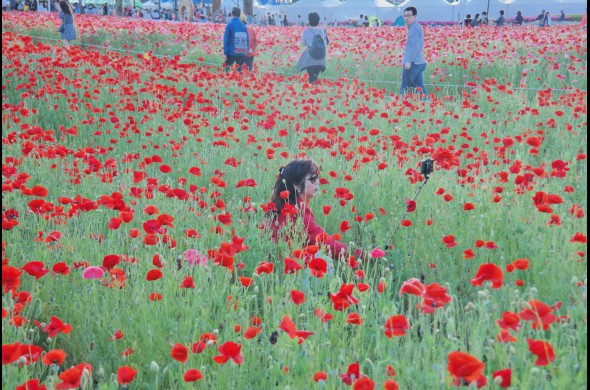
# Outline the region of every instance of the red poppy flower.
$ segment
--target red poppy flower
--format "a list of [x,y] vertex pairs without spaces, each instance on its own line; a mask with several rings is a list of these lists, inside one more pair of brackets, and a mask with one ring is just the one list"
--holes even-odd
[[361,325],[364,321],[363,320],[358,313],[349,313],[347,316],[346,322],[349,324],[357,325]]
[[63,371],[59,376],[62,382],[56,384],[55,389],[75,389],[80,386],[83,373],[82,369],[78,367],[73,367],[73,368]]
[[256,270],[256,274],[260,275],[264,273],[269,274],[271,274],[273,271],[274,267],[274,263],[270,262],[268,263],[264,261],[263,261],[257,266]]
[[347,308],[351,304],[356,304],[360,301],[351,295],[354,288],[354,284],[343,284],[341,287],[339,292],[335,294],[330,294],[330,298],[333,304],[334,310],[341,311]]
[[244,287],[248,287],[253,283],[253,279],[249,277],[241,276],[243,277],[239,277],[239,280],[242,286]]
[[48,337],[54,338],[58,333],[69,334],[72,329],[72,325],[67,324],[62,322],[58,317],[52,316],[50,321],[43,329],[44,332],[48,333]]
[[230,341],[228,341],[221,345],[218,349],[220,355],[213,357],[214,361],[219,364],[225,364],[229,359],[233,360],[237,364],[243,364],[243,357],[241,353],[241,345]]
[[551,362],[552,362],[557,358],[550,343],[544,341],[538,340],[534,340],[529,338],[527,340],[529,347],[531,353],[537,356],[537,360],[534,362],[538,366],[547,366]]
[[323,323],[325,323],[333,319],[333,315],[329,313],[326,313],[325,310],[324,310],[320,308],[316,308],[315,310],[314,308],[314,315],[319,318],[320,318]]
[[148,215],[154,215],[159,213],[159,209],[156,206],[152,205],[148,205],[142,210]]
[[53,274],[56,275],[56,274],[63,275],[68,275],[70,271],[69,267],[68,266],[65,262],[57,262],[52,268]]
[[289,316],[285,315],[282,320],[280,326],[279,324],[279,329],[282,330],[289,335],[290,338],[292,339],[296,337],[297,329],[295,324],[291,318]]
[[31,261],[24,265],[22,268],[26,273],[34,277],[38,280],[39,279],[51,271],[48,269],[44,269],[45,265],[43,262],[39,261]]
[[498,325],[503,329],[511,329],[515,331],[519,331],[521,327],[519,315],[517,313],[509,312],[504,312],[501,319],[497,321]]
[[308,267],[312,276],[319,278],[323,278],[327,271],[327,263],[324,259],[318,258],[314,258],[309,262]]
[[414,200],[406,199],[406,211],[410,213],[415,211],[416,209],[416,203]]
[[104,256],[102,266],[105,270],[109,270],[113,268],[117,265],[119,264],[121,257],[118,255],[111,254],[109,255]]
[[249,326],[244,333],[244,338],[247,340],[251,339],[257,336],[262,330],[263,329],[258,326]]
[[442,307],[448,303],[453,299],[447,294],[447,289],[436,283],[433,283],[425,286],[425,291],[423,295],[423,304],[419,306],[423,312],[429,314],[433,313],[437,309]]
[[315,382],[319,382],[320,380],[325,381],[327,380],[327,373],[322,371],[319,371],[314,374],[314,380]]
[[159,241],[159,237],[153,234],[146,234],[146,236],[144,236],[143,243],[148,246],[152,246],[156,245]]
[[411,329],[407,321],[407,318],[403,315],[396,315],[398,316],[393,316],[388,319],[385,324],[385,328],[384,332],[387,337],[391,338],[395,336],[404,336],[407,330]]
[[496,265],[492,263],[488,263],[486,264],[481,264],[475,277],[471,282],[474,286],[481,286],[484,282],[488,281],[492,283],[492,288],[497,289],[503,286],[504,279],[504,275],[501,269]]
[[153,269],[149,271],[148,271],[146,275],[146,280],[149,281],[154,281],[159,279],[163,277],[163,274],[161,270],[157,269]]
[[465,352],[456,351],[450,353],[448,356],[448,372],[457,380],[464,380],[470,383],[479,379],[482,375],[485,368],[485,364],[471,355]]
[[521,259],[518,259],[513,262],[514,267],[520,270],[526,270],[528,269],[530,264],[530,260],[528,259],[523,259],[525,258]]
[[16,386],[15,390],[46,390],[46,386],[40,384],[38,379],[31,379],[19,386]]
[[513,343],[518,341],[510,332],[510,330],[506,329],[501,329],[500,334],[495,338],[501,343]]
[[2,344],[2,365],[10,364],[16,361],[20,358],[21,354],[21,344],[17,342],[12,344]]
[[542,302],[535,300],[531,300],[527,303],[530,308],[526,308],[519,313],[520,318],[526,321],[531,321],[531,325],[533,329],[543,328],[544,330],[548,330],[551,324],[555,322],[558,318],[552,312],[552,308],[546,304]]
[[2,267],[2,286],[4,293],[8,293],[10,291],[16,293],[16,291],[20,286],[21,282],[20,280],[20,276],[22,273],[19,269],[3,264]]
[[65,359],[66,355],[65,351],[57,349],[55,349],[48,352],[43,356],[42,363],[46,365],[56,364],[57,365],[61,365]]
[[390,378],[391,379],[387,379],[383,384],[383,389],[386,390],[397,390],[399,389],[399,385],[395,380]]
[[202,379],[203,377],[202,373],[197,369],[190,369],[184,372],[183,378],[185,382],[192,382],[197,381]]
[[236,184],[236,188],[247,187],[256,187],[257,184],[256,183],[254,179],[247,179],[243,180],[239,180],[237,186]]
[[171,357],[176,360],[182,363],[186,363],[188,359],[188,350],[183,344],[177,343],[172,347],[171,353]]
[[405,293],[417,296],[421,296],[425,293],[426,289],[423,283],[421,283],[417,278],[411,278],[403,283],[400,291],[399,296]]
[[184,288],[196,288],[194,281],[192,276],[186,276],[183,280],[181,286],[179,287]]
[[118,370],[117,375],[117,379],[119,384],[125,386],[132,382],[137,372],[136,370],[129,366],[121,366]]
[[297,272],[303,268],[301,264],[300,264],[296,261],[290,258],[285,258],[284,261],[284,274],[293,274]]
[[297,305],[300,305],[305,302],[305,295],[303,292],[296,290],[291,290],[291,298],[293,302]]
[[448,247],[446,248],[451,248],[456,246],[458,245],[455,241],[455,237],[452,235],[448,235],[444,237],[443,236],[442,242]]
[[155,293],[151,293],[148,295],[148,299],[151,301],[159,301],[163,299],[163,298],[162,294],[154,292]]
[[353,363],[349,365],[349,366],[346,373],[340,375],[342,379],[343,382],[347,385],[352,385],[354,381],[358,380],[364,377],[364,375],[360,373],[360,367],[359,363]]
[[460,166],[460,158],[450,150],[445,148],[439,147],[432,153],[431,158],[435,161],[436,165],[446,170],[451,170],[456,167]]
[[500,387],[505,389],[510,387],[511,385],[511,370],[509,367],[508,369],[498,370],[493,372],[492,377],[495,383],[499,385]]
[[375,384],[373,380],[368,377],[365,376],[355,381],[353,387],[354,390],[372,390],[375,388]]
[[587,242],[587,238],[583,233],[577,232],[576,232],[573,237],[568,241],[574,243],[579,243],[586,244]]
[[345,220],[341,222],[340,229],[341,232],[344,233],[351,229],[352,227],[348,221]]
[[199,177],[201,176],[201,169],[197,167],[192,167],[188,169],[189,174]]

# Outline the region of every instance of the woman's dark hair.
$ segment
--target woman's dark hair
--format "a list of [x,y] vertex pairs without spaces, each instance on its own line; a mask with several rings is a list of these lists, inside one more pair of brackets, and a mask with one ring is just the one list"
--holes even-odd
[[241,13],[241,9],[238,7],[234,7],[231,12],[231,15],[234,17],[240,17]]
[[320,21],[320,17],[318,13],[314,12],[313,12],[308,15],[308,20],[311,27],[316,27],[318,26]]
[[[271,202],[275,204],[276,209],[276,213],[280,213],[287,202],[295,207],[297,204],[297,193],[295,185],[301,185],[303,191],[305,188],[306,182],[306,177],[309,175],[319,175],[319,167],[310,159],[302,159],[300,160],[295,160],[279,170],[279,174],[275,183]],[[289,191],[289,197],[286,199],[281,198],[281,193],[285,191]]]
[[71,15],[72,14],[72,10],[71,6],[69,2],[65,0],[60,0],[59,3],[60,8],[63,13]]

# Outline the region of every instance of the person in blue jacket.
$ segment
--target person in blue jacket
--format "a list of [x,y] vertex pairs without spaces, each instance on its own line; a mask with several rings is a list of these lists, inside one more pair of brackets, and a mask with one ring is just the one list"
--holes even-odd
[[225,67],[225,71],[229,72],[233,64],[238,64],[238,71],[241,71],[246,59],[249,49],[249,37],[247,28],[240,20],[241,11],[239,7],[234,7],[231,12],[232,18],[228,24],[227,24],[223,40],[224,55],[226,56]]

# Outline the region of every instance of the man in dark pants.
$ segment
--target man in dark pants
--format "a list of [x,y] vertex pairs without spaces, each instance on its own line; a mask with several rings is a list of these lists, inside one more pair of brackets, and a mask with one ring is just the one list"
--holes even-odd
[[241,11],[239,7],[234,7],[231,14],[232,18],[228,24],[227,24],[223,40],[224,54],[226,56],[225,67],[225,71],[229,72],[233,64],[238,63],[238,71],[241,71],[246,59],[246,56],[249,50],[249,40],[248,31],[245,25],[240,20]]
[[417,21],[417,9],[414,7],[409,7],[404,10],[403,17],[408,30],[407,38],[402,63],[403,68],[402,79],[402,84],[400,90],[400,94],[404,95],[410,91],[423,95],[428,99],[428,94],[424,85],[423,76],[427,63],[422,54],[424,46],[424,36],[423,31],[420,25]]

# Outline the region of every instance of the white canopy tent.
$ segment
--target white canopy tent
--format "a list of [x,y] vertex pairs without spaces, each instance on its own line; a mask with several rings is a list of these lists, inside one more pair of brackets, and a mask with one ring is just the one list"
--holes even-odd
[[350,19],[354,20],[358,20],[360,15],[372,16],[376,16],[383,20],[395,20],[398,14],[398,8],[385,0],[347,0],[336,8],[333,14],[333,18],[338,21],[345,21]]
[[307,17],[309,13],[316,12],[320,15],[321,19],[333,20],[333,13],[342,3],[338,0],[301,0],[291,5],[274,6],[272,12],[277,12],[281,14],[286,14],[290,22],[297,22],[299,14],[301,16],[302,20],[307,23],[308,18]]
[[[234,7],[239,7],[243,10],[243,0],[221,0],[221,6],[220,10],[226,13],[226,15],[231,12]],[[269,10],[277,7],[265,6],[261,5],[258,1],[253,1],[253,10],[254,14],[263,14],[267,12],[273,12]]]
[[[407,7],[412,6],[417,8],[418,12],[418,21],[457,21],[461,16],[463,7],[466,1],[467,0],[458,0],[452,3],[450,3],[444,0],[410,0],[400,7],[402,11]],[[487,3],[487,0],[472,0],[477,2],[484,1]]]

